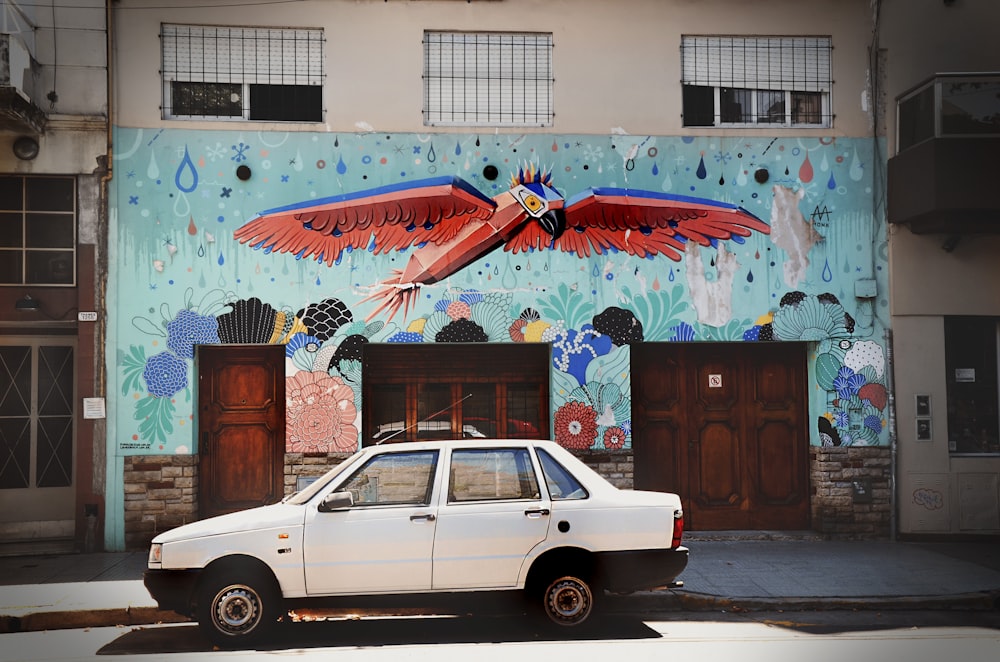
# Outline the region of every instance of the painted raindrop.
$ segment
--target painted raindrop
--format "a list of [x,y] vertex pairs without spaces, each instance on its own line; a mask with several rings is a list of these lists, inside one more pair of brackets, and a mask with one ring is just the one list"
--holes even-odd
[[827,258],[822,273],[822,278],[824,282],[831,282],[833,278],[832,270],[831,269]]
[[748,283],[752,283],[754,281],[754,277],[752,271],[753,270],[748,270],[747,277],[747,281]]
[[801,182],[806,183],[811,182],[814,176],[814,171],[811,162],[807,153],[799,171],[799,178]]
[[661,285],[658,276],[654,278],[654,280],[652,284],[652,290],[655,291],[660,291],[661,287]]
[[835,179],[834,173],[831,171],[830,177],[828,181],[827,186],[829,190],[836,190],[837,186]]
[[554,141],[551,147],[552,152],[558,152],[559,148],[557,143],[558,142]]
[[220,266],[224,265],[225,261],[222,251],[220,253],[217,261],[219,266]]
[[187,230],[189,235],[195,236],[198,232],[192,216],[191,216],[189,221],[189,225]]
[[197,256],[200,257],[204,257],[206,253],[204,245],[200,245],[197,252]]
[[293,169],[297,172],[301,172],[304,166],[303,163],[304,163],[302,155],[300,150],[296,150],[296,156],[294,162]]
[[454,152],[455,156],[460,156],[462,153],[462,151],[460,143],[456,143],[455,150]]
[[343,160],[342,156],[338,157],[338,162],[336,168],[338,174],[342,175],[347,172],[347,166]]
[[[192,192],[197,188],[198,182],[198,174],[188,150],[185,145],[184,156],[175,174],[175,184],[177,188],[183,192],[188,193]],[[190,179],[190,185],[184,184],[183,179]]]
[[705,165],[704,156],[702,155],[698,166],[696,172],[696,176],[700,179],[704,180],[707,176],[707,170]]
[[674,270],[671,268],[668,273],[668,281],[673,282],[675,281],[675,277]]
[[746,185],[748,181],[747,172],[740,161],[738,165],[736,184],[741,187]]
[[658,164],[654,162],[652,166],[652,170],[651,171],[653,176],[658,176],[659,172]]
[[150,153],[150,159],[149,163],[147,167],[147,177],[151,180],[158,180],[160,175],[158,165],[155,158],[155,152],[151,150]]
[[863,165],[861,162],[857,152],[857,148],[855,147],[852,160],[849,171],[849,175],[852,180],[857,182],[861,180],[864,174]]
[[433,143],[431,143],[428,150],[427,157],[427,161],[432,163],[436,161],[436,153],[434,149]]

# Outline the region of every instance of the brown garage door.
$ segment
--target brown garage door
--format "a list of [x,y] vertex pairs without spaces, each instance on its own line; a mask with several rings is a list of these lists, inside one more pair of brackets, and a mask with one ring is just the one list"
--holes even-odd
[[689,343],[649,343],[632,346],[633,399],[634,403],[633,440],[636,488],[678,492],[683,500],[688,530],[804,529],[809,525],[808,451],[805,346],[791,343]]

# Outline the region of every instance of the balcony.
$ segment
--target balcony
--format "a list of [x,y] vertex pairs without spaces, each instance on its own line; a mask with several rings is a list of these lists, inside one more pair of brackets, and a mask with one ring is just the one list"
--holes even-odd
[[1000,74],[963,75],[939,74],[897,98],[897,154],[888,160],[888,219],[891,223],[906,224],[913,233],[982,234],[1000,234]]
[[46,114],[33,101],[31,97],[33,78],[31,74],[32,67],[30,55],[24,43],[14,35],[0,32],[0,130],[9,130],[21,133],[25,132],[39,134],[44,132],[47,120]]

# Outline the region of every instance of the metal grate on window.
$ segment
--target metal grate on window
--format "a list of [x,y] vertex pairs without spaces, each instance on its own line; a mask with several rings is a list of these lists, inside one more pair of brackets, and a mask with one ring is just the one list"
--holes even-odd
[[816,36],[789,37],[781,36],[686,36],[682,37],[681,49],[684,116],[685,126],[709,126],[725,124],[814,125],[830,126],[832,122],[831,102],[832,80],[832,42],[830,37]]
[[426,31],[424,35],[424,125],[483,125],[550,126],[553,119],[552,35],[539,33],[463,33]]
[[325,79],[323,56],[324,32],[318,29],[268,28],[182,25],[164,24],[161,28],[161,73],[164,85],[163,117],[170,118],[194,116],[259,120],[322,121],[322,86]]

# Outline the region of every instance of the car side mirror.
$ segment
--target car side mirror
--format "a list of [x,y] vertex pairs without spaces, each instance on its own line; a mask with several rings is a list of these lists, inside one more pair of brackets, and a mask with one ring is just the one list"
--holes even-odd
[[318,508],[319,512],[330,512],[347,509],[353,507],[354,501],[352,493],[347,491],[336,491],[329,494],[323,499]]

